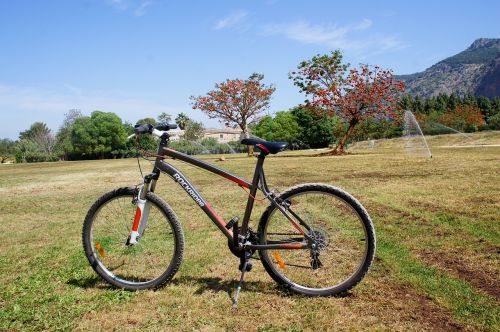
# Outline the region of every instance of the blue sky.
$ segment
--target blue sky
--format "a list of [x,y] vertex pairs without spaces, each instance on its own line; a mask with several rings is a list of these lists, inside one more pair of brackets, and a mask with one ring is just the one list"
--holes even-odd
[[393,69],[396,74],[407,74],[423,70],[440,60],[463,50],[479,37],[500,38],[500,1],[287,1],[283,0],[225,1],[99,0],[78,0],[25,1],[0,1],[0,136],[14,139],[34,121],[43,121],[56,131],[68,109],[77,108],[87,115],[96,109],[115,112],[124,120],[134,123],[137,119],[156,116],[163,111],[174,115],[182,111],[211,127],[221,126],[214,120],[209,120],[199,111],[190,109],[189,96],[204,94],[225,78],[246,78],[253,72],[264,73],[266,83],[272,83],[277,87],[269,112],[285,110],[303,101],[303,97],[287,78],[287,73],[295,68],[300,61],[339,48],[343,50],[346,61],[352,64],[367,63]]

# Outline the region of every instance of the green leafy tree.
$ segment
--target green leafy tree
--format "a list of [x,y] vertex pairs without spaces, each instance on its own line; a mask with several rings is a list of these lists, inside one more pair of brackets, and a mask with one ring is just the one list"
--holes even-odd
[[5,163],[7,159],[8,159],[14,156],[15,152],[15,147],[16,143],[13,141],[9,139],[0,139],[0,163]]
[[40,134],[50,133],[50,130],[45,123],[41,122],[34,122],[30,127],[30,128],[24,131],[20,132],[19,137],[20,140],[26,139],[31,140],[36,136]]
[[330,117],[319,112],[313,112],[310,108],[300,105],[291,110],[300,128],[302,129],[299,138],[304,143],[312,148],[316,148],[327,147],[328,145],[333,143],[334,139],[333,133],[335,127],[339,121],[337,117]]
[[500,113],[497,113],[489,118],[488,128],[492,130],[500,130]]
[[407,94],[404,94],[400,99],[399,104],[401,109],[403,110],[407,110],[411,111],[413,108],[413,99],[411,95]]
[[181,130],[184,130],[189,121],[191,121],[191,120],[186,114],[181,112],[182,113],[179,113],[175,119],[176,124],[178,125]]
[[170,123],[172,119],[172,116],[169,114],[165,112],[163,112],[157,117],[158,123]]
[[71,139],[71,134],[73,125],[75,121],[79,118],[83,117],[81,110],[77,109],[70,109],[65,115],[63,122],[56,135],[56,144],[55,149],[57,153],[62,159],[67,160],[71,158],[71,156],[74,152],[74,148]]
[[[53,154],[56,143],[56,139],[50,130],[45,123],[41,122],[36,122],[31,125],[29,129],[24,131],[19,134],[19,140],[27,140],[33,142],[37,148],[40,153],[48,156]],[[35,158],[35,161],[41,161],[37,159],[44,159],[42,158]],[[54,158],[45,158],[48,160]]]
[[49,155],[53,153],[56,142],[56,140],[50,129],[49,129],[45,123],[41,122],[34,122],[28,130],[21,132],[19,136],[20,140],[29,140],[33,142],[41,153],[44,153]]
[[205,129],[202,123],[190,120],[185,126],[183,138],[187,140],[195,141],[201,139],[204,135]]
[[299,125],[294,115],[290,112],[277,112],[274,117],[268,116],[263,117],[255,127],[254,126],[253,134],[268,141],[281,141],[292,142],[300,137],[301,133]]
[[[142,135],[136,139],[140,140],[139,141],[140,147],[145,150],[152,151],[156,149],[158,145],[158,141],[157,138],[152,135]],[[137,121],[136,124],[137,125],[147,124],[156,125],[158,124],[155,119],[151,118],[145,118]],[[159,121],[159,123],[165,123],[160,121]],[[165,113],[161,113],[167,115],[169,115]],[[131,143],[135,144],[135,141]],[[133,129],[132,131],[130,134],[133,133]],[[160,117],[157,118],[160,120]],[[126,133],[129,134],[128,132]]]
[[136,125],[149,124],[154,125],[158,125],[156,124],[161,123],[163,122],[158,122],[153,118],[145,118],[138,120],[136,123]]
[[16,149],[15,154],[15,158],[17,163],[28,162],[45,161],[41,153],[40,152],[39,148],[32,140],[24,138],[18,141],[15,148]]
[[106,158],[114,155],[112,152],[120,151],[124,149],[126,144],[127,134],[126,130],[121,120],[116,114],[109,112],[93,111],[90,117],[86,117],[78,118],[73,125],[72,136],[72,141],[76,152],[86,156],[86,158]]

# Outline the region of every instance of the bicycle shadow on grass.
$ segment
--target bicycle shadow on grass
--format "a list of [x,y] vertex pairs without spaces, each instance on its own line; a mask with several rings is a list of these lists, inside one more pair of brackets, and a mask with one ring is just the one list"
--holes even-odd
[[68,280],[67,280],[66,284],[77,287],[85,289],[95,288],[98,289],[110,289],[114,288],[110,285],[106,283],[98,276],[92,276],[90,277],[76,278],[72,278]]
[[[192,294],[199,295],[210,291],[215,292],[227,292],[232,299],[238,283],[238,280],[224,280],[218,277],[200,277],[182,276],[171,281],[167,284],[176,285],[189,285],[198,284],[198,289]],[[272,294],[284,297],[307,297],[307,296],[291,292],[285,288],[273,282],[251,281],[245,281],[242,290],[244,292],[251,292],[263,294]],[[335,298],[345,298],[353,296],[351,292],[346,292],[332,296]]]
[[[184,286],[195,285],[198,287],[193,294],[200,295],[206,292],[221,292],[232,293],[236,289],[238,282],[237,280],[224,280],[218,277],[202,277],[180,276],[182,277],[176,278],[169,282],[170,285],[175,285]],[[274,292],[270,288],[269,283],[258,281],[245,281],[243,287],[246,292],[267,293]]]
[[[181,276],[168,282],[165,286],[183,286],[196,285],[197,287],[193,294],[197,295],[201,295],[206,292],[225,292],[232,298],[236,289],[238,282],[237,280],[224,280],[218,277],[201,277]],[[291,292],[284,288],[272,282],[252,281],[244,282],[242,291],[247,292],[251,292],[263,294],[272,294],[284,297],[301,297],[306,296]],[[92,276],[90,277],[84,277],[79,279],[75,278],[70,279],[66,283],[73,286],[86,289],[94,288],[97,289],[117,289],[106,283],[98,276]],[[333,296],[335,298],[345,298],[353,296],[351,291]]]

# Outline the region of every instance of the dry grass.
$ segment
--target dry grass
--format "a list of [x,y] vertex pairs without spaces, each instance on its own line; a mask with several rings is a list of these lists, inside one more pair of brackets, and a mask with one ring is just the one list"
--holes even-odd
[[[266,160],[266,175],[271,185],[280,189],[303,182],[325,182],[344,188],[358,198],[370,212],[378,234],[377,257],[373,268],[363,282],[344,298],[309,298],[281,293],[257,261],[247,278],[237,311],[231,310],[228,291],[238,278],[237,261],[228,251],[224,237],[188,196],[176,185],[165,177],[159,183],[157,192],[174,208],[182,223],[186,236],[186,255],[179,272],[171,283],[159,291],[126,292],[110,288],[100,281],[87,264],[81,248],[81,227],[86,211],[98,196],[118,186],[129,186],[141,182],[135,159],[0,166],[0,221],[5,229],[0,234],[0,330],[78,329],[131,330],[155,329],[196,330],[341,330],[500,330],[500,311],[498,290],[500,270],[500,147],[464,148],[441,148],[447,145],[458,145],[461,140],[447,136],[431,138],[432,160],[405,155],[400,141],[389,141],[375,145],[374,149],[358,147],[354,154],[340,157],[309,157],[303,152],[291,152]],[[246,194],[232,183],[175,161],[226,221],[235,215],[242,217]],[[236,154],[218,165],[246,178],[251,178],[255,160]],[[499,132],[478,134],[474,137],[483,144],[498,144],[500,136]],[[266,205],[258,204],[253,215],[254,226]],[[215,164],[216,157],[202,157]]]

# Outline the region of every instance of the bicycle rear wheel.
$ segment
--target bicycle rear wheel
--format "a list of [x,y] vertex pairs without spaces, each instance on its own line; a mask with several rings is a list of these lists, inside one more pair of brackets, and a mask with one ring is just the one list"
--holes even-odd
[[[317,248],[297,249],[261,250],[259,255],[266,270],[275,281],[292,291],[312,296],[328,296],[345,292],[359,283],[369,269],[375,253],[375,235],[373,225],[366,211],[356,199],[341,189],[332,186],[321,184],[304,184],[290,189],[280,195],[280,198],[290,204],[290,209],[308,225],[310,229],[303,228],[306,234],[316,242]],[[272,205],[264,212],[259,224],[259,238],[261,244],[276,243],[299,243],[308,242],[306,238],[294,227],[284,215]]]
[[174,212],[164,201],[152,192],[147,194],[146,200],[150,207],[150,211],[146,229],[135,245],[129,245],[128,241],[136,210],[136,202],[137,190],[133,188],[120,188],[104,195],[96,201],[90,209],[85,219],[82,235],[84,249],[90,264],[97,274],[109,283],[117,287],[132,290],[160,287],[174,276],[181,264],[184,246],[184,239],[182,230]]

